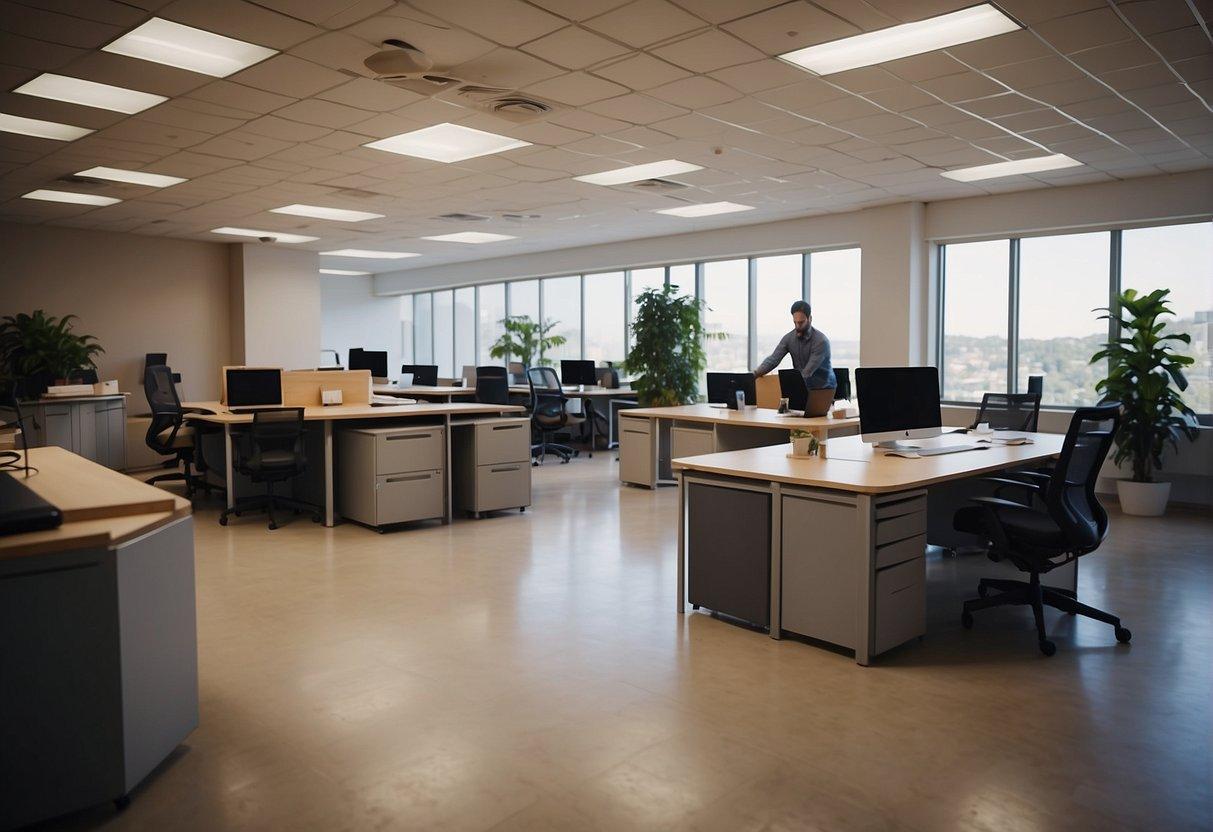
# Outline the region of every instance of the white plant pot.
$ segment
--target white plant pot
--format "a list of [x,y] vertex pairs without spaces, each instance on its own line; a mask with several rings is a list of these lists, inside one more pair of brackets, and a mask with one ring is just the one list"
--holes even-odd
[[810,437],[797,438],[792,438],[792,452],[794,456],[808,456],[811,441]]
[[1170,482],[1143,483],[1119,478],[1116,482],[1121,510],[1126,514],[1137,516],[1163,516],[1167,505],[1171,486]]

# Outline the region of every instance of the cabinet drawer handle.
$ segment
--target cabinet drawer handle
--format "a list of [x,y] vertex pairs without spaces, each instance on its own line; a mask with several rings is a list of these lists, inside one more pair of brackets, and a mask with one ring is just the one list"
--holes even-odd
[[646,431],[638,430],[624,429],[623,433],[631,433],[641,435],[651,435]]
[[432,437],[433,433],[413,433],[411,434],[390,435],[386,437],[386,441],[392,441],[418,439],[427,439]]
[[519,466],[515,465],[516,466],[502,467],[492,468],[491,471],[493,473],[506,472],[513,472],[519,470]]
[[395,477],[390,477],[386,479],[385,483],[391,483],[415,481],[431,479],[433,475],[429,473],[415,475]]
[[496,426],[492,426],[491,430],[495,431],[508,430],[520,429],[524,426],[520,424],[512,424],[514,425]]

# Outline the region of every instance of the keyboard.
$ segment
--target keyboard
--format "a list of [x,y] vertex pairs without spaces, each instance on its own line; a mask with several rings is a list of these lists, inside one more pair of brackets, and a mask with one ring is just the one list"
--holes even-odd
[[985,446],[966,444],[955,444],[921,448],[914,451],[920,456],[934,456],[961,452],[979,450],[987,450]]
[[62,514],[57,508],[40,497],[17,477],[6,473],[0,473],[0,535],[13,534],[55,528],[62,524]]

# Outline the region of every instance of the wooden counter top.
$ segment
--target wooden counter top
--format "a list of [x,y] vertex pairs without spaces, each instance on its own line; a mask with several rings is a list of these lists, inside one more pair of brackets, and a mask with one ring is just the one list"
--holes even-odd
[[60,447],[30,448],[30,464],[39,470],[27,479],[18,473],[17,479],[63,512],[65,521],[56,529],[0,537],[0,558],[20,557],[88,547],[113,545],[143,534],[191,512],[190,503],[183,498],[92,462]]
[[789,430],[796,429],[812,430],[827,427],[841,427],[858,426],[859,417],[833,418],[829,416],[813,417],[782,416],[775,409],[748,407],[743,411],[716,407],[706,404],[695,404],[683,406],[635,408],[621,411],[621,418],[655,418],[715,424],[735,424],[742,427],[764,428]]
[[[316,406],[304,408],[304,421],[319,421],[403,417],[475,415],[522,412],[525,408],[518,406],[454,402],[450,403],[424,403],[389,406],[357,405]],[[216,401],[182,403],[183,407],[206,411],[187,413],[186,419],[213,424],[247,424],[253,421],[252,413],[230,413],[225,406]]]

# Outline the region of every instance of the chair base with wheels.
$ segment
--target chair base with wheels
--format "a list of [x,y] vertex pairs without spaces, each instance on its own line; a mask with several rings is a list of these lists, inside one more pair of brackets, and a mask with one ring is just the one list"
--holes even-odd
[[312,514],[312,522],[317,523],[322,521],[322,509],[315,505],[274,493],[272,481],[267,483],[267,494],[238,499],[232,508],[227,508],[220,514],[219,524],[227,527],[230,515],[241,517],[243,513],[265,510],[268,516],[270,530],[276,530],[278,526],[276,509],[290,509],[297,515],[304,512]]
[[[1119,617],[1079,602],[1074,592],[1060,588],[1049,587],[1041,585],[1039,573],[1031,573],[1029,581],[984,578],[979,581],[978,590],[979,597],[964,602],[961,620],[965,629],[971,629],[974,622],[972,612],[999,606],[1018,605],[1030,605],[1033,609],[1039,649],[1046,656],[1053,656],[1057,647],[1047,636],[1043,613],[1044,606],[1058,609],[1070,615],[1081,615],[1113,626],[1116,640],[1121,643],[1128,643],[1132,636],[1131,631],[1122,626]],[[990,590],[995,590],[997,594],[990,594]]]
[[569,446],[548,440],[546,433],[541,432],[539,442],[531,446],[532,466],[542,465],[544,457],[550,454],[557,456],[561,459],[562,464],[566,464],[574,457],[579,457],[579,451]]

